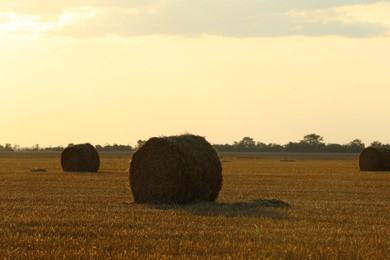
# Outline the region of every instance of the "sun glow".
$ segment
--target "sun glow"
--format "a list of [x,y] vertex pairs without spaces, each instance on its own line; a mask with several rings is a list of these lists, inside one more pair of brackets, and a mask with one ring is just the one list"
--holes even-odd
[[377,140],[389,144],[390,114],[386,113],[389,95],[390,37],[390,4],[386,1],[363,5],[354,4],[342,6],[322,1],[296,1],[290,4],[275,2],[267,4],[262,1],[233,1],[215,0],[211,5],[203,1],[152,1],[0,0],[0,119],[2,123],[0,143],[49,146],[80,142],[134,144],[139,140],[146,140],[152,136],[173,135],[188,132],[205,136],[211,143],[231,143],[247,136],[262,142],[283,144],[297,140],[306,134],[315,133],[324,136],[326,142],[344,144],[358,137],[366,144]]

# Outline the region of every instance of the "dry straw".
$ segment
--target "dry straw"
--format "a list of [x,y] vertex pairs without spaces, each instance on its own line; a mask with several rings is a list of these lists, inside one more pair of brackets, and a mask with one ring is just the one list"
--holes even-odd
[[390,171],[390,150],[386,148],[373,147],[369,147],[362,150],[359,156],[359,166],[361,171]]
[[88,143],[83,144],[79,144],[67,147],[68,148],[64,149],[61,155],[61,166],[65,172],[97,172],[100,166],[100,158],[98,152],[95,147]]
[[216,151],[203,137],[187,134],[186,135],[165,137],[155,137],[150,139],[134,153],[130,165],[130,186],[136,203],[174,203],[185,204],[196,200],[211,201],[215,201],[222,186],[222,168],[220,160]]

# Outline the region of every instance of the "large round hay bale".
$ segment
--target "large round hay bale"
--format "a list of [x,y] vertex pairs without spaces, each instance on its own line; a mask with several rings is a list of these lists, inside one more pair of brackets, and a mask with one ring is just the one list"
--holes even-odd
[[389,171],[390,169],[390,150],[386,148],[370,147],[369,147],[362,150],[359,156],[359,166],[361,171]]
[[68,172],[97,172],[100,166],[100,158],[97,150],[89,142],[84,144],[79,144],[67,147],[68,148],[64,149],[61,155],[61,164],[63,171]]
[[172,203],[185,204],[196,200],[211,201],[215,201],[222,186],[222,168],[220,160],[216,151],[203,137],[187,134],[187,135],[164,137],[155,137],[150,139],[133,154],[129,169],[130,173],[129,177],[131,189],[136,203]]

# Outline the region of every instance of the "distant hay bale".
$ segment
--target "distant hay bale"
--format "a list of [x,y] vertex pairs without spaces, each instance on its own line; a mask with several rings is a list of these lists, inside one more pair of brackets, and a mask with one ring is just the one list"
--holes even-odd
[[83,144],[79,144],[67,147],[68,148],[64,149],[61,155],[61,165],[64,172],[97,172],[100,166],[100,158],[98,152],[95,147],[88,143]]
[[215,201],[217,198],[222,186],[222,168],[220,160],[216,151],[203,137],[186,134],[187,135],[164,137],[155,137],[150,139],[133,154],[130,164],[129,177],[131,189],[136,203],[170,203],[185,204],[196,200],[211,201]]
[[361,171],[390,171],[390,150],[386,148],[369,147],[362,150],[359,156],[359,166]]

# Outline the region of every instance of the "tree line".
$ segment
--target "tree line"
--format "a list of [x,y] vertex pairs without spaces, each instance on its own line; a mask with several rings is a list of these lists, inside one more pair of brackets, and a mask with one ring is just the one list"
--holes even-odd
[[[226,152],[311,152],[347,153],[358,153],[366,146],[360,139],[356,139],[346,144],[341,144],[329,143],[327,144],[323,142],[323,137],[317,134],[308,134],[303,137],[303,139],[297,142],[290,142],[284,145],[273,143],[266,144],[261,142],[256,142],[253,138],[249,137],[244,137],[241,141],[235,142],[232,144],[217,145],[213,145],[216,150]],[[383,147],[385,146],[390,147],[390,144],[383,145],[383,144],[377,141],[370,144],[373,146],[378,146]]]
[[[303,136],[303,139],[297,142],[290,142],[284,145],[273,143],[267,144],[255,141],[252,137],[244,137],[241,141],[236,141],[232,144],[211,144],[217,151],[224,152],[309,152],[350,153],[359,153],[366,145],[359,139],[355,139],[346,144],[325,143],[323,137],[314,133]],[[7,143],[4,145],[0,145],[0,151],[6,151],[10,152],[15,151],[61,151],[65,148],[62,146],[40,148],[38,144],[28,148]],[[144,140],[138,140],[136,146],[115,144],[111,145],[107,144],[103,146],[99,144],[95,146],[98,151],[103,151],[114,152],[125,151],[130,152],[134,151],[144,143]],[[390,148],[390,144],[384,144],[378,141],[374,141],[369,146]],[[72,143],[67,146],[73,145]]]
[[[55,151],[62,151],[65,149],[63,146],[47,147],[41,147],[37,144],[31,147],[21,147],[18,145],[14,145],[7,143],[4,146],[0,144],[0,151],[6,152],[19,151],[26,151],[24,152],[33,151],[44,151],[48,152]],[[112,144],[114,145],[107,144],[103,146],[98,144],[94,147],[99,151],[118,152],[128,151],[130,152],[135,150],[136,149],[129,145]],[[67,145],[69,146],[73,146],[75,144],[71,143]]]

